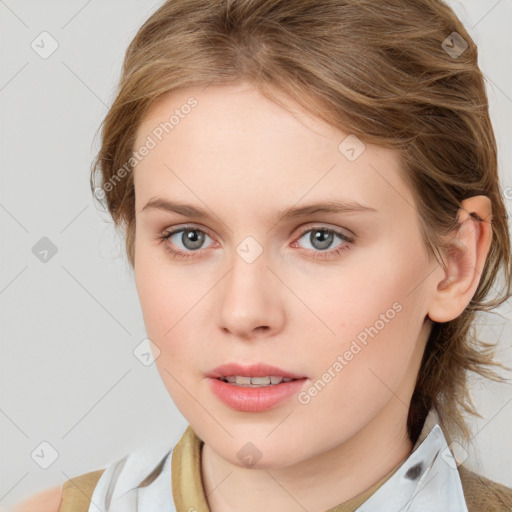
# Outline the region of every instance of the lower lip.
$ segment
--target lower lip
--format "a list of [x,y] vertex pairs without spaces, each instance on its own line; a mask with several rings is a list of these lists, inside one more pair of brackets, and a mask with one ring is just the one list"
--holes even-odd
[[237,386],[220,380],[216,378],[209,378],[211,388],[214,394],[226,405],[236,410],[244,412],[262,412],[273,408],[286,399],[300,391],[307,379],[304,378],[269,386],[253,387]]

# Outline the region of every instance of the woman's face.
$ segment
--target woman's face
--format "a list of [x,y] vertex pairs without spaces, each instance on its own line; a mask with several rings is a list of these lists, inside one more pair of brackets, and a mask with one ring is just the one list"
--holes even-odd
[[[143,157],[134,170],[136,205],[135,278],[148,337],[158,347],[156,364],[164,383],[180,411],[202,439],[221,457],[241,467],[249,457],[260,467],[282,467],[314,457],[347,442],[378,432],[378,425],[394,423],[398,435],[404,435],[409,403],[430,326],[426,318],[430,293],[439,276],[423,244],[413,195],[400,177],[398,155],[393,151],[361,142],[298,110],[294,115],[258,93],[247,83],[182,89],[166,97],[153,107],[138,129],[135,147]],[[292,382],[252,388],[215,379],[215,368],[230,363],[247,366],[261,364],[272,365],[297,378]],[[280,376],[279,370],[248,370],[259,376]],[[220,375],[244,375],[243,369],[219,371]],[[174,211],[170,203],[180,203],[181,211]]]

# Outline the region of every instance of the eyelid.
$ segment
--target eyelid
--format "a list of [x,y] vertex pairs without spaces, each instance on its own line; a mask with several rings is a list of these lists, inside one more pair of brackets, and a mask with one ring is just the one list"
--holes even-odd
[[[347,250],[352,246],[357,237],[348,228],[334,227],[324,223],[315,222],[298,227],[299,233],[295,237],[290,246],[296,247],[299,239],[303,237],[305,233],[313,231],[324,231],[332,233],[339,238],[343,243],[340,247],[326,251],[313,251],[308,249],[308,251],[313,253],[313,257],[319,259],[328,259],[331,253],[338,254],[342,251]],[[186,230],[192,230],[201,231],[214,241],[213,246],[219,245],[218,241],[210,234],[208,229],[191,224],[184,224],[175,226],[166,229],[157,237],[160,242],[168,242],[173,235]],[[189,251],[175,250],[166,244],[166,249],[171,253],[184,258],[188,258],[208,250],[208,248],[204,248],[194,251]],[[351,233],[346,235],[345,231]]]
[[[305,233],[313,231],[324,231],[333,234],[342,240],[342,244],[336,248],[325,251],[316,251],[308,249],[312,258],[322,261],[328,261],[333,257],[337,256],[346,251],[350,250],[354,242],[354,237],[343,233],[339,227],[335,229],[326,225],[317,225],[315,226],[302,226],[298,237],[292,242],[291,246],[296,247],[299,239],[303,237]],[[208,234],[206,230],[189,225],[188,227],[184,226],[177,226],[170,231],[166,231],[162,234],[158,236],[159,242],[163,243],[168,240],[174,235],[183,231],[201,231],[210,238],[217,244],[219,243]],[[170,253],[173,258],[187,260],[194,257],[195,253],[201,253],[207,249],[201,249],[197,251],[188,251],[176,250],[165,243],[165,250]]]
[[180,225],[173,226],[169,228],[164,229],[161,236],[167,235],[171,236],[176,233],[185,230],[195,230],[203,232],[209,236],[210,238],[215,239],[210,233],[208,229],[201,226],[196,225],[192,224],[178,224]]
[[[327,223],[316,222],[311,222],[310,224],[298,227],[299,235],[302,235],[307,232],[315,229],[320,230],[331,230],[337,232],[341,232],[348,239],[354,240],[357,236],[349,229],[336,226],[332,226]],[[208,235],[210,238],[215,239],[207,228],[193,224],[180,224],[163,230],[161,236],[174,234],[179,231],[188,229],[201,231]]]
[[306,233],[310,231],[316,230],[320,231],[322,230],[331,231],[339,234],[343,236],[346,240],[351,242],[355,240],[356,236],[353,232],[348,229],[337,226],[332,226],[328,224],[319,222],[320,223],[312,223],[308,225],[299,227],[299,237]]

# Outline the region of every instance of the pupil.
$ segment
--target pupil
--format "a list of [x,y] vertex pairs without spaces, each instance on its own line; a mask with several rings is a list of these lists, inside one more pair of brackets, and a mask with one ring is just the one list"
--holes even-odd
[[[325,249],[329,247],[332,243],[333,233],[323,230],[317,230],[312,232],[310,238],[311,238],[311,242],[314,247],[318,249]],[[319,246],[316,245],[319,244]]]
[[183,232],[182,239],[184,246],[190,249],[195,249],[199,248],[202,244],[204,239],[204,234],[197,230],[187,230]]

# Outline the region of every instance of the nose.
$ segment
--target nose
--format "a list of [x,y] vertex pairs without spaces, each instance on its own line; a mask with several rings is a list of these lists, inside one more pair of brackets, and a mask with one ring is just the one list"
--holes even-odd
[[283,301],[284,286],[269,266],[268,259],[264,252],[254,261],[246,260],[238,254],[234,254],[232,267],[224,279],[222,285],[218,287],[218,320],[220,328],[238,338],[251,340],[257,337],[267,337],[272,336],[279,332],[283,327],[285,319],[285,313]]

